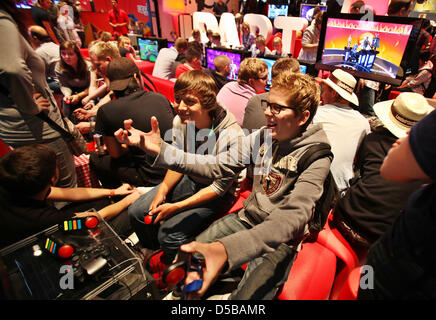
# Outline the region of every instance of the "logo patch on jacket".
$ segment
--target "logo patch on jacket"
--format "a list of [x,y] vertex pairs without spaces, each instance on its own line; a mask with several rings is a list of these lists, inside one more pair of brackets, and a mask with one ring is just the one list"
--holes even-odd
[[269,195],[275,192],[279,188],[282,178],[279,174],[270,173],[267,175],[262,177],[262,185],[264,190],[267,195]]

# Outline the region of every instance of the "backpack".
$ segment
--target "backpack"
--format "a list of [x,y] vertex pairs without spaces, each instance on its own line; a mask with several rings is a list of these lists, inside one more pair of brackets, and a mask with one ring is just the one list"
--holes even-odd
[[[322,230],[326,222],[331,209],[335,206],[336,202],[339,198],[339,191],[330,170],[323,184],[323,192],[320,198],[316,203],[313,217],[309,224],[309,229],[311,234],[316,233]],[[310,166],[316,160],[326,157],[334,158],[329,144],[325,143],[320,143],[310,147],[299,160],[297,168],[299,175]]]

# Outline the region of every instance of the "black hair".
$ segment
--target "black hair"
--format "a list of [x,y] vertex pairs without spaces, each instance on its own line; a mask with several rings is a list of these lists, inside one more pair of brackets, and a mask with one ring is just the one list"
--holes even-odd
[[387,14],[390,15],[398,13],[401,9],[405,8],[407,10],[409,9],[412,3],[412,0],[408,1],[392,1],[389,6]]
[[51,183],[51,179],[56,176],[57,162],[56,154],[53,149],[47,146],[39,144],[33,144],[20,147],[8,153],[0,158],[0,185],[6,190],[13,195],[23,197],[27,197],[35,195],[44,190]]

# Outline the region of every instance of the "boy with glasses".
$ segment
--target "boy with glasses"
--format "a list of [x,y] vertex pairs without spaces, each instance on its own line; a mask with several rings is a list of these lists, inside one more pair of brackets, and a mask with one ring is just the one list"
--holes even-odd
[[238,80],[235,82],[229,82],[221,88],[217,96],[217,101],[228,109],[232,113],[233,113],[239,125],[242,126],[245,108],[249,99],[258,93],[264,92],[268,81],[268,66],[264,61],[258,58],[246,58],[241,62],[238,74]]
[[[320,88],[310,76],[285,71],[274,79],[267,101],[262,103],[265,108],[264,114],[268,125],[239,140],[239,152],[228,161],[218,161],[223,157],[209,158],[195,154],[189,154],[196,158],[193,165],[182,160],[186,155],[182,150],[178,150],[161,140],[156,119],[152,119],[152,132],[144,133],[133,128],[131,122],[125,122],[125,128],[117,131],[115,135],[120,142],[138,146],[150,154],[156,156],[154,165],[166,167],[176,171],[194,173],[202,176],[214,178],[232,176],[251,165],[255,166],[252,193],[244,202],[244,208],[237,213],[229,214],[216,221],[197,237],[195,241],[180,247],[183,251],[201,254],[205,260],[202,288],[196,292],[194,298],[201,298],[220,274],[227,274],[248,262],[244,276],[236,290],[232,293],[231,298],[237,299],[249,274],[261,263],[265,260],[265,255],[275,251],[281,243],[290,246],[294,257],[302,241],[309,232],[308,224],[312,218],[315,204],[322,194],[324,181],[329,171],[331,161],[330,157],[324,157],[314,161],[307,169],[300,173],[297,170],[298,161],[311,146],[321,143],[329,143],[321,126],[310,124],[320,102]],[[271,286],[269,292],[261,299],[272,299],[276,293],[276,288],[287,279],[293,259],[291,259],[278,284]],[[262,142],[257,149],[249,143],[260,138]]]

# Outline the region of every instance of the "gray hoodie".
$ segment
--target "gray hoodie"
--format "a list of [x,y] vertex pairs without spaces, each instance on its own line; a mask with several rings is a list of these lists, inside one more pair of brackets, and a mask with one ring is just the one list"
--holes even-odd
[[[187,125],[182,123],[180,117],[176,116],[173,121],[173,127],[171,132],[172,138],[172,146],[176,148],[180,151],[186,151],[192,153],[214,155],[223,153],[233,141],[238,141],[238,137],[242,137],[244,134],[242,130],[231,113],[226,111],[225,117],[212,129],[200,130],[196,130],[193,123]],[[192,180],[199,184],[206,185],[210,185],[215,192],[221,197],[228,192],[235,192],[236,187],[237,173],[218,179],[215,177],[206,177],[202,175],[189,174]],[[170,162],[173,158],[173,149],[169,149],[164,155]],[[184,159],[185,163],[195,163],[189,155]]]
[[[184,162],[184,155],[176,151],[174,160],[170,166],[161,155],[174,147],[164,143],[154,164],[164,166],[176,171],[216,178],[234,175],[247,166],[247,160],[251,159],[255,166],[252,194],[244,201],[244,208],[237,213],[241,219],[249,223],[253,228],[227,236],[219,240],[225,247],[228,255],[229,271],[268,252],[274,251],[282,243],[298,246],[308,231],[308,223],[312,217],[315,203],[321,196],[323,189],[323,183],[330,169],[331,159],[326,157],[313,162],[301,175],[296,174],[298,161],[307,149],[311,146],[322,142],[329,143],[326,135],[321,126],[311,124],[303,134],[289,141],[281,142],[273,141],[271,145],[265,141],[260,148],[246,148],[250,141],[255,141],[257,137],[265,133],[265,127],[238,141],[238,156],[232,153],[231,161],[226,163],[214,163],[211,158],[201,166]],[[204,156],[196,155],[196,161],[205,161]],[[264,173],[260,171],[265,167],[271,169]]]

